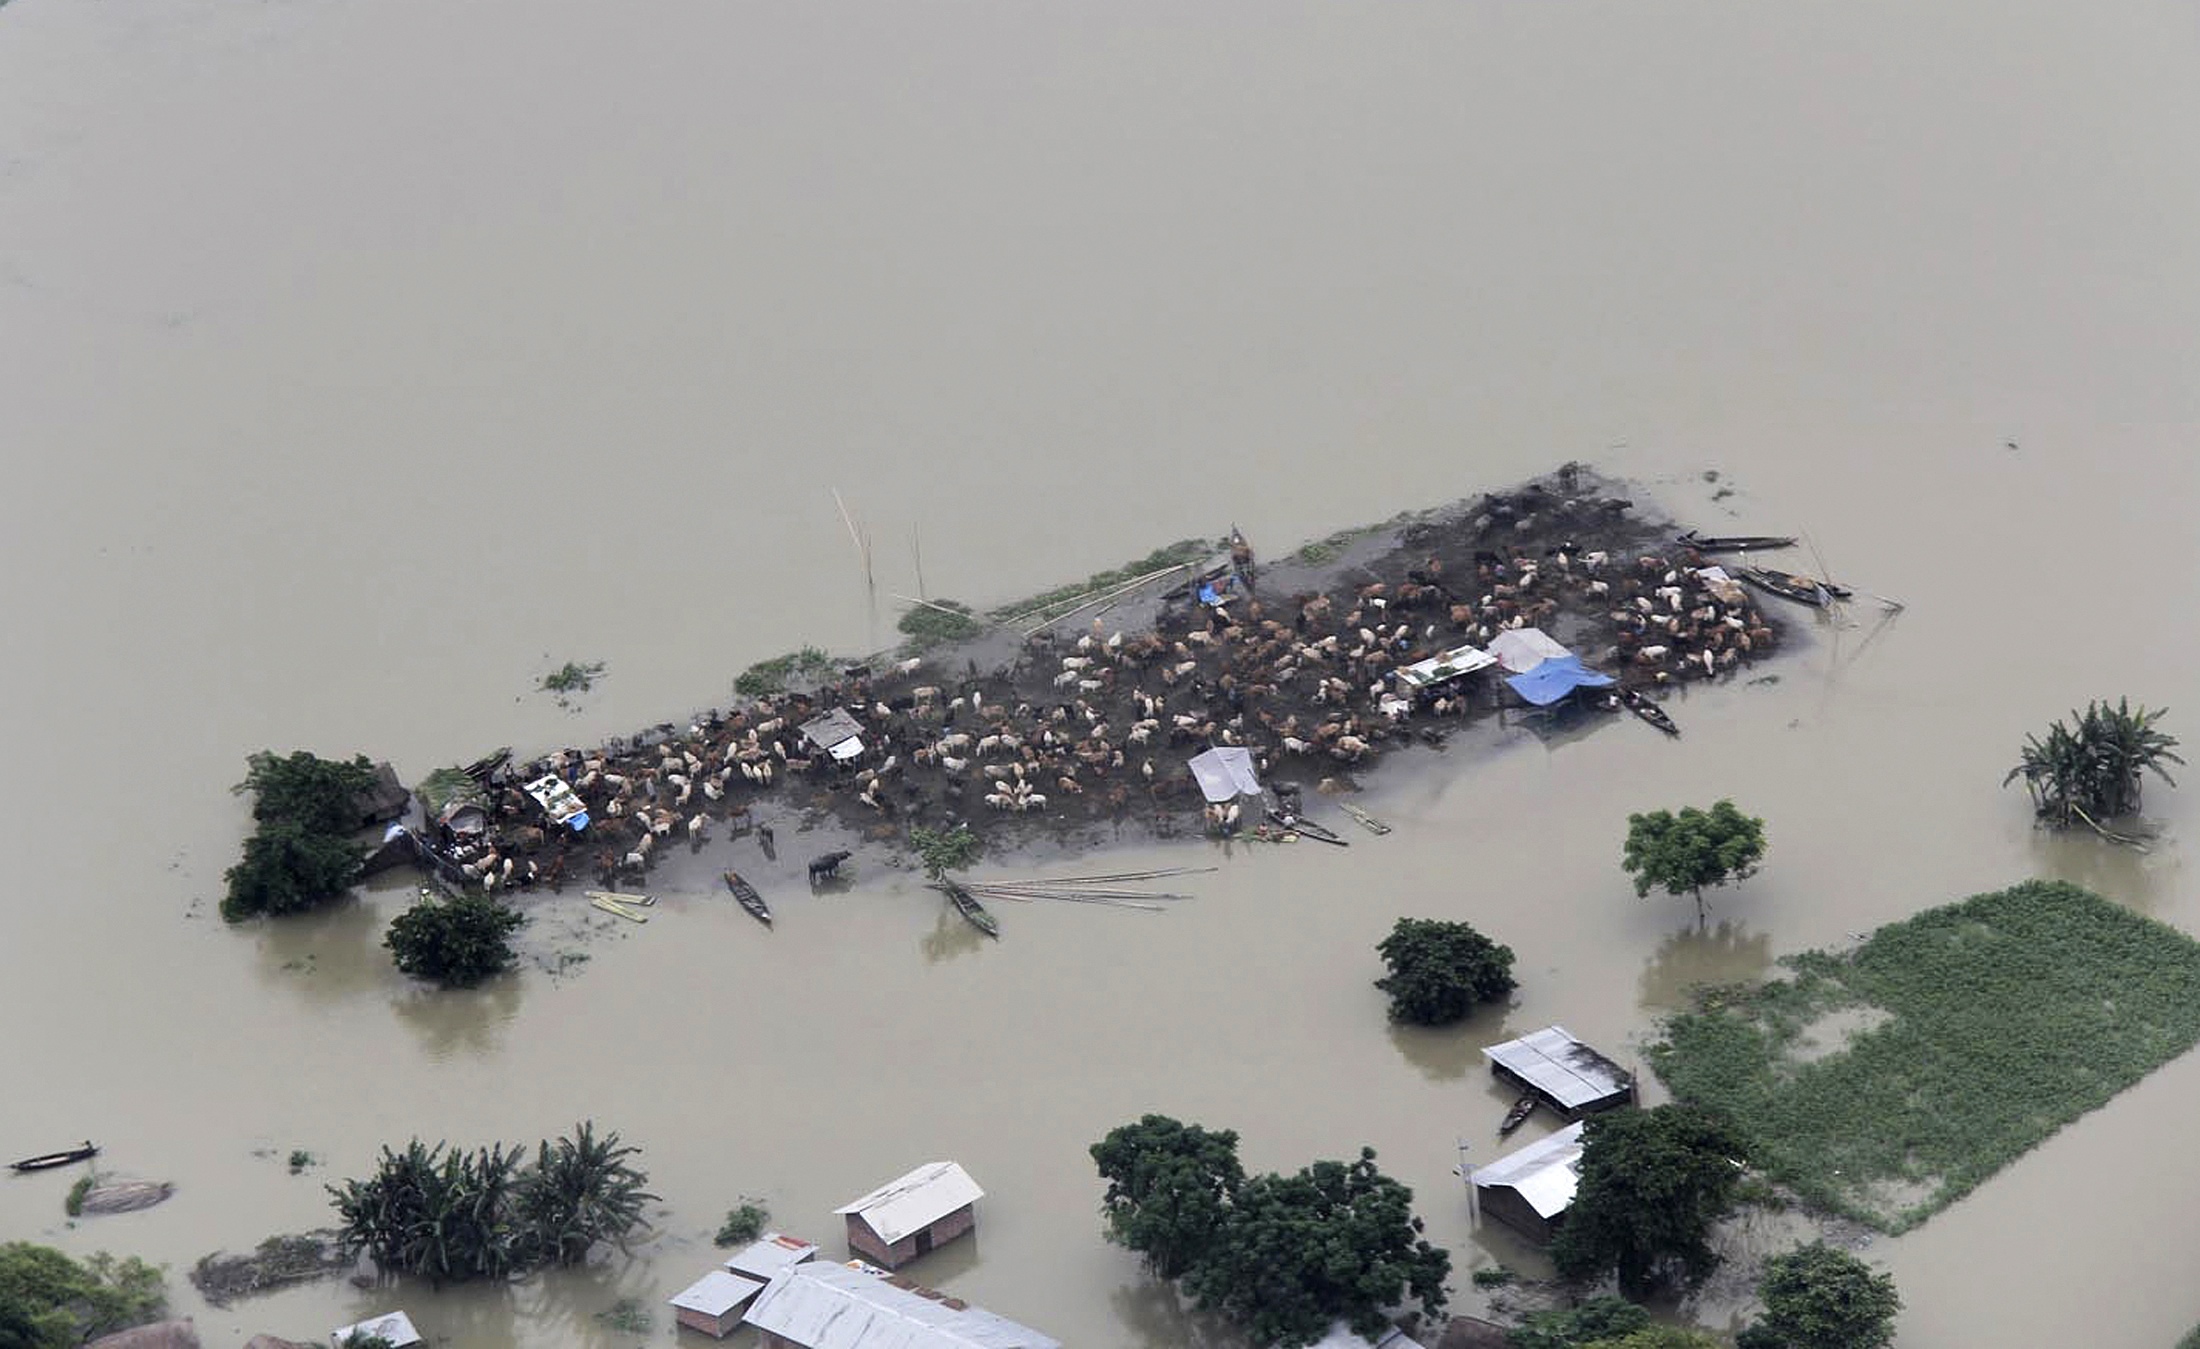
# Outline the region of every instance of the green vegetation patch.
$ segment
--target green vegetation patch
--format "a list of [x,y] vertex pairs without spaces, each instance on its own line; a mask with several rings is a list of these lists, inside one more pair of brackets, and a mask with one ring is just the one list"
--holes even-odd
[[817,647],[805,646],[801,650],[758,662],[739,675],[735,682],[735,692],[750,697],[761,697],[785,691],[791,680],[801,677],[815,678],[831,671],[833,663],[829,655]]
[[1757,1164],[1815,1203],[1891,1232],[1905,1231],[1961,1197],[2067,1123],[2100,1105],[2200,1040],[2200,942],[2067,883],[2035,881],[1930,910],[1884,928],[1847,956],[1811,951],[1784,960],[1790,977],[1749,988],[1713,990],[1665,1025],[1665,1040],[1648,1050],[1651,1065],[1679,1098],[1726,1112],[1750,1135]]
[[898,630],[910,639],[905,645],[912,651],[922,651],[941,644],[968,639],[984,632],[986,624],[968,605],[953,600],[941,599],[914,606],[902,615],[897,624]]
[[591,690],[595,682],[607,673],[607,663],[599,661],[587,663],[568,661],[557,670],[543,677],[540,683],[541,690],[557,694],[579,693]]
[[1336,531],[1322,539],[1311,541],[1303,545],[1290,556],[1291,561],[1312,566],[1318,566],[1334,560],[1356,541],[1386,528],[1386,524],[1369,524]]
[[1155,550],[1144,557],[1092,575],[1082,582],[1056,588],[995,609],[991,615],[998,621],[1037,619],[1045,617],[1048,612],[1167,568],[1202,562],[1218,551],[1218,545],[1208,540],[1184,539]]

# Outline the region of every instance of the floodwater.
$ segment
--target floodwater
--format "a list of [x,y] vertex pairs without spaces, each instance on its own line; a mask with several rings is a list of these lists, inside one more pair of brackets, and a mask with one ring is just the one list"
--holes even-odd
[[[0,1235],[154,1257],[214,1345],[263,1329],[304,1337],[396,1302],[459,1346],[628,1344],[593,1315],[621,1295],[656,1303],[715,1262],[706,1235],[742,1193],[831,1243],[834,1205],[926,1158],[956,1157],[988,1188],[977,1237],[911,1271],[1082,1346],[1178,1346],[1196,1330],[1099,1236],[1087,1143],[1148,1109],[1241,1130],[1249,1165],[1284,1168],[1374,1144],[1461,1265],[1520,1256],[1500,1233],[1472,1233],[1451,1170],[1460,1136],[1486,1161],[1500,1109],[1474,1046],[1555,1019],[1625,1057],[1686,988],[2026,875],[2064,875],[2200,932],[2200,886],[2183,859],[2200,793],[2154,788],[2151,854],[2041,838],[2001,777],[2025,731],[2095,694],[2173,705],[2171,728],[2198,744],[2195,503],[2200,501],[2200,40],[2190,4],[824,5],[16,0],[0,11],[0,561],[9,580],[0,835],[17,866],[0,966],[8,1039],[0,1143],[12,1157],[96,1136],[115,1170],[179,1183],[166,1206],[64,1227],[59,1176],[0,1182]],[[1706,526],[1809,531],[1836,574],[1910,607],[1809,631],[1770,683],[1691,690],[1674,744],[1626,721],[1557,746],[1514,735],[1386,773],[1369,803],[1398,827],[1345,850],[1140,846],[1107,866],[1219,862],[1169,914],[1004,904],[1004,940],[979,946],[922,890],[872,864],[830,899],[729,843],[784,914],[768,934],[698,882],[646,926],[610,932],[574,898],[537,904],[528,971],[471,995],[408,987],[377,944],[401,888],[288,923],[226,929],[211,911],[245,818],[227,789],[258,747],[390,757],[408,777],[494,747],[581,743],[725,701],[735,671],[806,642],[850,652],[885,644],[897,594],[927,593],[995,603],[1235,522],[1269,549],[1534,474],[1571,457],[1644,482],[1673,513]],[[1907,1298],[1900,1345],[2162,1345],[2199,1318],[2200,1162],[2182,1142],[2200,1102],[2200,1060],[2188,1055],[1912,1234],[1875,1244]],[[666,1211],[634,1260],[503,1290],[360,1292],[340,1282],[208,1310],[179,1276],[199,1255],[324,1220],[323,1180],[366,1171],[381,1141],[535,1139],[590,1116],[639,1144]],[[1370,948],[1398,915],[1468,917],[1519,952],[1518,1006],[1443,1036],[1386,1027]],[[1722,795],[1769,819],[1771,860],[1696,932],[1689,904],[1636,900],[1616,865],[1627,812]],[[608,661],[609,679],[568,711],[529,689],[564,659]],[[832,488],[870,532],[879,596],[870,602]]]

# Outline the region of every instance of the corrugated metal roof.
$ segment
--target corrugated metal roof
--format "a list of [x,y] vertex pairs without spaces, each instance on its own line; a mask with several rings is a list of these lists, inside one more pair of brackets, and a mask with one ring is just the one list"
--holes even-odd
[[765,1282],[786,1267],[812,1258],[819,1249],[815,1243],[777,1233],[765,1233],[757,1241],[737,1252],[724,1263],[723,1269]]
[[715,1269],[667,1301],[674,1307],[714,1317],[722,1316],[761,1291],[765,1285],[764,1281],[730,1273]]
[[818,748],[830,751],[836,745],[860,734],[862,727],[845,708],[836,707],[801,724],[800,731]]
[[983,1196],[983,1192],[960,1165],[950,1161],[930,1162],[835,1210],[836,1214],[857,1214],[889,1246]]
[[1038,1331],[979,1308],[900,1286],[862,1268],[814,1261],[790,1267],[777,1275],[746,1312],[743,1321],[809,1349],[1061,1349],[1060,1342]]
[[1395,672],[1399,682],[1414,688],[1420,688],[1476,672],[1497,664],[1497,658],[1488,652],[1469,644],[1456,647],[1419,662],[1400,667]]
[[1424,1349],[1419,1343],[1394,1326],[1373,1340],[1352,1331],[1346,1323],[1339,1321],[1333,1325],[1328,1335],[1310,1347],[1310,1349]]
[[1553,1218],[1570,1205],[1578,1188],[1577,1162],[1583,1150],[1583,1124],[1578,1122],[1523,1147],[1473,1171],[1473,1183],[1478,1189],[1508,1187],[1520,1193],[1543,1219]]
[[1632,1079],[1609,1060],[1567,1032],[1562,1026],[1553,1025],[1519,1038],[1482,1050],[1487,1059],[1515,1074],[1569,1112],[1630,1092]]

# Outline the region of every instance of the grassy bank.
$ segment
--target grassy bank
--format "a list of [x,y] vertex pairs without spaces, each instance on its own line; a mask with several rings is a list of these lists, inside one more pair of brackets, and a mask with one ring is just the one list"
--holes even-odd
[[2200,942],[2066,883],[2032,882],[1931,910],[1880,930],[1851,954],[1809,952],[1788,959],[1789,977],[1753,987],[1710,991],[1694,1011],[1671,1018],[1649,1062],[1679,1098],[1728,1111],[1755,1139],[1760,1165],[1814,1202],[1894,1233],[1916,1226],[2062,1127],[2200,1041]]

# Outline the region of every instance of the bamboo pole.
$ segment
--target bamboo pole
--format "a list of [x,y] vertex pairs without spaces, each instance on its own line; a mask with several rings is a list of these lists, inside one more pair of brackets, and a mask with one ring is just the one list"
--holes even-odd
[[[1024,632],[1027,637],[1063,621],[1094,606],[1129,593],[1166,575],[1193,568],[1192,563],[1174,565],[1145,575],[1114,588],[1103,591],[1083,592],[1090,597],[1072,608],[1052,615]],[[1053,606],[1043,605],[1005,621],[1020,624]]]

